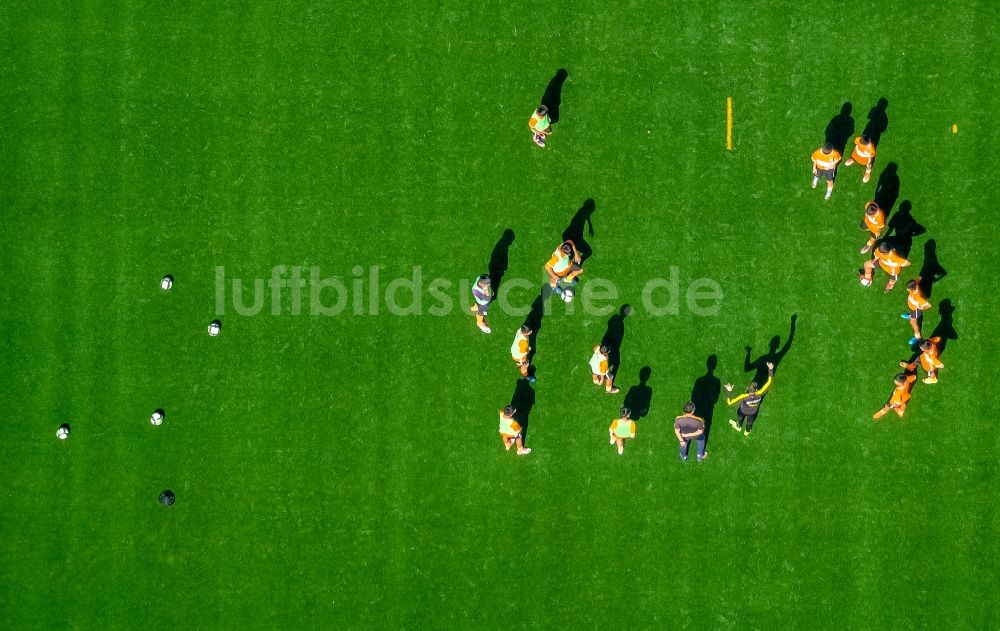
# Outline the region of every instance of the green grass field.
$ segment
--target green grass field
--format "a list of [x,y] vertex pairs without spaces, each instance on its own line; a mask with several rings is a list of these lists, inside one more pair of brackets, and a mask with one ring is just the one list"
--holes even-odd
[[[0,334],[5,355],[0,390],[0,627],[7,629],[376,628],[998,628],[998,408],[994,394],[997,227],[997,16],[990,2],[696,3],[443,2],[404,3],[9,2],[0,8]],[[524,315],[491,310],[492,336],[482,335],[459,300],[459,284],[485,272],[504,229],[515,232],[504,282],[531,281],[511,296],[528,304],[542,281],[541,267],[586,199],[595,201],[583,286],[605,278],[636,311],[624,321],[617,397],[590,386],[587,361],[609,318],[552,301],[537,337],[537,370],[526,458],[502,450],[495,413],[521,388],[507,350]],[[890,161],[898,165],[898,211],[906,201],[924,232],[913,237],[907,280],[924,268],[930,248],[946,274],[934,285],[924,331],[942,328],[941,302],[951,304],[940,384],[917,385],[905,419],[870,420],[890,392],[898,361],[909,358],[904,289],[859,286],[862,209]],[[418,267],[425,287],[420,315],[371,314],[365,299],[336,316],[310,315],[308,287],[298,316],[287,288],[252,317],[233,307],[233,279],[251,288],[278,266],[312,268],[352,288],[378,266],[380,291]],[[743,364],[789,338],[793,314],[795,332],[750,438],[732,432],[724,398],[714,407],[708,461],[680,463],[671,422],[696,389],[731,380],[740,392],[754,375]],[[860,167],[842,168],[832,200],[809,188],[811,155],[844,102],[852,103],[853,141],[881,97],[889,101],[873,179],[862,185]],[[682,293],[696,278],[712,279],[724,293],[715,315],[695,315],[682,297],[676,315],[654,316],[642,307],[643,287],[673,269]],[[622,458],[607,443],[607,427],[644,366],[650,368],[651,406]],[[567,69],[555,131],[544,151],[532,145],[525,122],[559,68]],[[426,286],[436,277],[451,282],[455,308],[434,316]],[[733,151],[725,150],[727,96],[733,98]],[[178,494],[172,508],[156,502],[166,487]],[[168,415],[160,428],[146,421],[156,407]],[[215,316],[225,327],[217,339],[205,332]],[[54,436],[63,421],[73,426],[66,442]],[[167,272],[176,278],[169,293],[157,286]]]

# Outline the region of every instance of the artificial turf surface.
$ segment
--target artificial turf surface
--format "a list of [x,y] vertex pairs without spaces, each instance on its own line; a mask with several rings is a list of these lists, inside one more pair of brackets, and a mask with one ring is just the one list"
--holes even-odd
[[[0,440],[0,628],[834,628],[997,628],[997,406],[993,394],[996,242],[996,16],[989,2],[691,3],[441,3],[8,3],[0,8],[0,239],[3,431]],[[528,394],[506,352],[523,315],[491,311],[492,336],[482,335],[458,300],[458,282],[484,273],[505,228],[514,231],[505,278],[541,283],[541,267],[584,200],[594,200],[585,283],[608,278],[635,312],[623,321],[618,397],[591,387],[586,362],[609,320],[553,301],[539,328],[527,458],[504,452],[496,431],[496,409]],[[905,419],[870,420],[891,390],[897,361],[909,358],[904,291],[858,286],[861,211],[889,161],[898,165],[897,212],[907,200],[924,231],[913,238],[907,279],[923,268],[930,247],[946,275],[934,285],[924,329],[948,332],[940,384],[917,386]],[[447,278],[457,306],[437,317],[426,292],[421,315],[370,314],[309,315],[307,288],[299,316],[286,289],[277,314],[240,315],[232,305],[232,279],[267,279],[276,265],[312,267],[351,284],[378,265],[382,292],[394,277]],[[756,360],[775,336],[786,351],[751,438],[732,432],[723,400],[715,407],[706,463],[679,462],[670,422],[693,393],[704,400],[720,381],[746,386],[745,345]],[[831,201],[809,188],[809,155],[846,101],[857,134],[880,97],[888,101],[874,178],[862,186],[860,167],[843,168]],[[712,278],[725,293],[716,315],[695,316],[681,298],[678,314],[654,317],[641,304],[643,286],[673,268],[682,293],[695,278]],[[651,368],[649,411],[622,458],[606,443],[606,428],[643,367]],[[567,69],[555,132],[544,151],[531,144],[526,121],[558,68]],[[734,102],[733,151],[725,149],[725,98]],[[224,314],[216,306],[218,267],[225,268]],[[170,509],[155,502],[165,487],[178,495]],[[219,315],[224,333],[211,339],[204,328]],[[160,428],[145,420],[159,406],[168,414]],[[177,278],[169,293],[156,286],[166,272]],[[74,431],[65,443],[54,436],[63,421]],[[535,288],[513,294],[529,303]]]

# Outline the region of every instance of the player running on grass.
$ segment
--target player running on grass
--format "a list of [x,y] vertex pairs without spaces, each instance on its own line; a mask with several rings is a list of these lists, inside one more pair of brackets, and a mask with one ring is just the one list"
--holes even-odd
[[911,372],[897,374],[894,379],[895,388],[888,401],[885,406],[872,415],[872,419],[879,419],[891,410],[895,411],[898,417],[903,418],[907,404],[911,396],[912,386],[916,379],[916,375]]
[[[939,349],[938,345],[942,339],[939,335],[929,339],[925,339],[920,342],[920,347],[921,353],[918,360],[921,367],[928,376],[921,381],[926,384],[933,384],[938,382],[938,370],[945,365],[938,359]],[[915,371],[918,362],[916,361],[910,363],[900,362],[900,366],[911,372]]]
[[604,385],[607,393],[612,394],[616,394],[620,392],[620,388],[614,387],[613,383],[614,375],[610,373],[609,358],[610,349],[606,346],[602,345],[594,346],[594,351],[592,356],[589,361],[592,372],[592,380],[594,384],[599,386]]
[[865,245],[861,248],[860,253],[863,254],[870,252],[876,241],[881,235],[886,226],[886,218],[884,212],[875,201],[869,201],[865,208],[865,213],[859,227],[861,230],[869,232],[870,236]]
[[873,251],[873,257],[864,263],[864,273],[859,276],[862,286],[869,286],[872,282],[874,269],[877,265],[890,277],[884,289],[888,293],[894,286],[898,279],[898,275],[902,268],[911,265],[910,261],[899,255],[888,241],[884,241]]
[[508,405],[499,411],[499,432],[507,451],[516,446],[518,455],[525,455],[531,452],[531,448],[524,448],[521,433],[521,427],[514,417],[517,410],[513,407]]
[[863,183],[869,182],[875,159],[875,146],[871,139],[866,135],[861,135],[854,140],[855,145],[851,157],[844,162],[845,167],[853,165],[856,162],[866,168],[862,178]]
[[520,370],[521,374],[531,382],[535,382],[535,377],[529,374],[530,368],[530,363],[528,359],[528,355],[531,351],[530,338],[532,331],[528,325],[522,325],[515,335],[514,341],[511,347],[511,355],[513,360]]
[[635,436],[635,422],[630,419],[631,410],[625,406],[620,409],[620,416],[613,421],[609,428],[610,444],[617,446],[617,451],[619,455],[623,455],[623,443],[624,439],[633,439]]
[[[759,411],[759,407],[764,395],[772,384],[775,365],[771,362],[766,362],[768,373],[768,378],[766,383],[758,389],[756,382],[751,382],[747,388],[747,392],[736,397],[727,399],[727,405],[733,405],[739,403],[737,410],[737,420],[730,419],[729,424],[737,431],[743,431],[744,436],[749,436]],[[723,386],[730,394],[733,390],[733,385],[728,383]]]
[[824,199],[829,199],[832,194],[837,165],[843,156],[835,149],[831,143],[827,142],[821,147],[814,151],[812,155],[813,173],[813,178],[811,186],[815,189],[820,179],[825,179],[827,184],[827,189]]
[[908,281],[906,285],[907,293],[907,302],[908,312],[903,313],[901,317],[908,320],[913,330],[913,337],[908,341],[911,345],[922,339],[921,331],[922,315],[923,311],[931,308],[932,306],[923,295],[920,289],[919,283],[921,279],[918,275],[916,279]]
[[577,278],[583,271],[581,264],[581,256],[573,240],[566,240],[556,249],[544,267],[550,278],[549,283],[555,293],[562,295],[563,289],[574,286]]
[[493,299],[493,294],[491,280],[489,276],[484,274],[479,276],[472,288],[472,293],[475,300],[476,304],[471,307],[471,311],[476,314],[477,325],[481,331],[488,334],[492,332],[486,322],[486,318],[489,306]]
[[535,144],[542,148],[546,147],[545,142],[546,137],[552,133],[552,126],[547,106],[541,104],[534,112],[529,120],[529,127],[532,133]]

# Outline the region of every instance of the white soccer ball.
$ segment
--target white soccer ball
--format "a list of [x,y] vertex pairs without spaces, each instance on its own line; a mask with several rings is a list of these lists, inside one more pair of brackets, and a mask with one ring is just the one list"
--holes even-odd
[[567,303],[572,302],[575,294],[573,289],[568,288],[563,290],[562,297],[563,301]]
[[171,275],[165,275],[161,281],[160,285],[162,290],[168,290],[172,288],[173,279]]
[[56,435],[60,440],[64,440],[69,437],[70,432],[69,428],[66,426],[60,426],[57,430]]
[[221,323],[218,321],[213,321],[208,328],[208,332],[210,336],[217,336],[221,331]]
[[872,283],[872,281],[866,278],[862,278],[861,277],[860,282],[862,286],[870,286]]
[[161,425],[164,419],[164,414],[160,411],[156,409],[150,417],[150,421],[153,425],[157,426]]

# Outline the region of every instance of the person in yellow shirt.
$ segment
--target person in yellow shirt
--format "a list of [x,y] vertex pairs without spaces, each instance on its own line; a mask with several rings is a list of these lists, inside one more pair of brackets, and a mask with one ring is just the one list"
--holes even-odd
[[532,332],[531,328],[527,325],[522,325],[515,335],[514,341],[511,347],[511,355],[514,362],[519,368],[521,373],[530,383],[534,383],[535,379],[534,374],[528,374],[532,372],[528,357],[531,350],[530,339]]
[[562,295],[563,289],[574,286],[579,275],[583,273],[580,254],[572,240],[566,240],[556,249],[543,267],[550,277],[549,285],[557,295]]
[[623,455],[623,443],[624,439],[633,439],[635,436],[635,422],[630,418],[631,410],[626,407],[621,407],[619,417],[612,422],[609,428],[610,445],[617,445],[617,451],[619,455]]
[[841,159],[841,155],[829,141],[821,147],[814,151],[812,155],[813,173],[812,188],[816,188],[820,179],[825,179],[827,183],[827,187],[825,199],[829,199],[832,194],[837,166]]
[[609,358],[610,350],[607,346],[599,345],[594,347],[592,356],[589,362],[592,372],[592,380],[594,384],[599,386],[604,385],[607,393],[612,394],[617,394],[621,390],[613,385],[614,375],[610,373]]
[[507,451],[516,446],[518,455],[525,455],[531,452],[531,449],[523,446],[520,424],[516,421],[515,416],[517,410],[512,406],[508,405],[499,411],[499,432],[505,447]]

